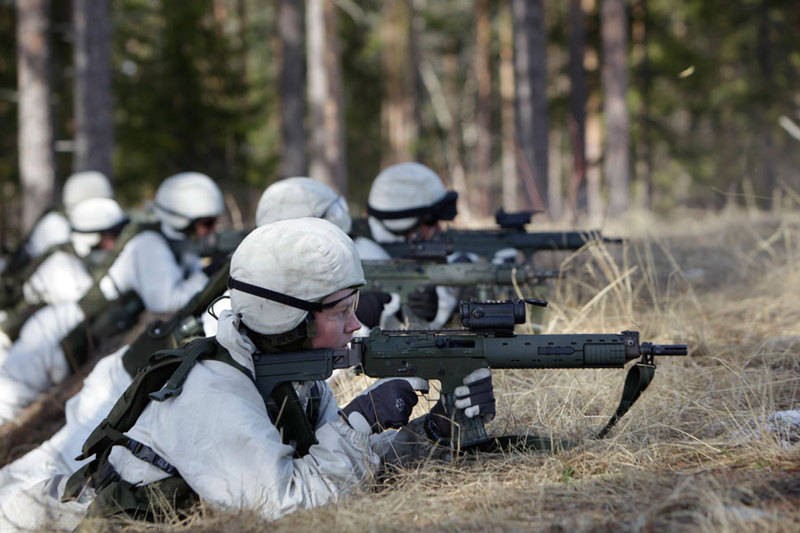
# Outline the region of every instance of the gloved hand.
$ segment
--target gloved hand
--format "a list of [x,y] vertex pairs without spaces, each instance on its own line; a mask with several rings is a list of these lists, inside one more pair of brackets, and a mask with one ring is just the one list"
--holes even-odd
[[378,433],[387,428],[398,428],[407,424],[413,408],[419,402],[415,390],[427,392],[428,385],[426,380],[419,378],[386,378],[377,381],[355,398],[341,410],[353,428],[364,433]]
[[207,257],[202,258],[202,265],[203,263],[202,271],[209,277],[213,276],[217,271],[228,263],[230,259],[230,255],[225,253],[215,253]]
[[435,285],[426,285],[416,289],[409,294],[407,298],[407,304],[410,310],[418,317],[430,323],[435,318],[438,311],[438,297]]
[[[454,392],[456,409],[464,410],[464,415],[468,418],[480,417],[484,423],[491,421],[496,413],[495,401],[490,368],[481,368],[475,370],[462,379],[463,385],[455,388]],[[431,410],[429,416],[437,437],[446,439],[450,437],[452,424],[453,413],[448,411],[440,400]]]
[[356,316],[362,324],[369,328],[377,327],[380,323],[381,315],[384,309],[384,305],[391,301],[391,294],[379,291],[360,291],[358,305],[356,311]]
[[492,259],[492,263],[497,265],[506,264],[515,264],[521,262],[522,257],[520,251],[514,248],[504,248],[496,251]]

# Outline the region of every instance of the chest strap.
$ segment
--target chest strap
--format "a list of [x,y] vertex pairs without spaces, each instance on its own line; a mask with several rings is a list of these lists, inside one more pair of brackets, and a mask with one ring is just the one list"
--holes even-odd
[[127,436],[122,445],[132,453],[135,457],[156,467],[172,476],[176,476],[180,474],[177,469],[162,457],[149,446]]

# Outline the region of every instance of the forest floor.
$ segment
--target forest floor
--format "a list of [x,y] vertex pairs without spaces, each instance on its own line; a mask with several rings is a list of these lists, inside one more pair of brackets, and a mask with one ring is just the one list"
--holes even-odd
[[[294,513],[268,524],[254,516],[203,509],[183,521],[168,524],[115,526],[96,523],[98,530],[203,531],[552,531],[800,531],[800,433],[782,430],[769,416],[779,410],[800,409],[800,219],[793,214],[779,215],[734,213],[710,216],[690,212],[666,221],[631,219],[615,234],[626,237],[625,245],[590,245],[575,253],[536,256],[541,268],[563,268],[565,277],[551,283],[543,295],[551,303],[539,319],[544,333],[617,332],[628,329],[640,330],[642,341],[689,344],[689,357],[661,357],[651,386],[606,439],[592,438],[619,403],[625,370],[499,370],[494,373],[498,415],[487,427],[491,435],[534,434],[573,441],[574,447],[554,452],[515,451],[469,455],[450,462],[428,461],[383,477],[366,490],[336,503]],[[343,402],[352,393],[340,390]]]

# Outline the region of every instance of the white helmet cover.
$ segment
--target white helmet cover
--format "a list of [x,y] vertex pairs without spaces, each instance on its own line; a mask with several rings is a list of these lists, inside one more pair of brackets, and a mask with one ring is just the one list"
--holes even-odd
[[224,203],[222,193],[216,183],[207,175],[196,172],[184,172],[172,176],[163,181],[157,191],[154,205],[156,214],[163,224],[174,230],[181,231],[186,230],[192,221],[200,218],[221,216],[224,210]]
[[[269,335],[290,331],[301,323],[313,306],[327,296],[343,289],[366,284],[360,259],[353,242],[341,229],[326,220],[308,217],[274,222],[257,228],[247,235],[235,251],[231,259],[229,284],[232,311],[240,316],[244,325],[258,333]],[[281,297],[298,300],[287,303],[278,303]],[[272,291],[270,295],[256,294],[260,290]]]
[[389,166],[378,174],[373,182],[368,199],[368,212],[372,218],[377,219],[391,231],[402,232],[410,229],[419,223],[419,211],[437,208],[437,204],[446,199],[452,203],[452,212],[442,212],[441,220],[451,220],[455,215],[455,205],[456,193],[447,191],[439,176],[427,166],[414,162],[406,162]]
[[79,203],[69,212],[69,219],[72,232],[70,237],[76,253],[82,257],[87,255],[100,241],[102,232],[111,231],[127,222],[128,218],[117,202],[109,198],[90,198]]
[[91,198],[113,198],[113,191],[109,179],[102,173],[98,171],[85,171],[72,174],[65,182],[62,193],[62,202],[66,211],[69,212],[79,203],[84,200]]
[[350,231],[352,222],[347,204],[344,198],[327,185],[323,183],[307,177],[289,177],[276,182],[269,186],[262,195],[259,201],[256,214],[256,225],[260,226],[280,220],[304,217],[322,218],[335,224],[346,233]]

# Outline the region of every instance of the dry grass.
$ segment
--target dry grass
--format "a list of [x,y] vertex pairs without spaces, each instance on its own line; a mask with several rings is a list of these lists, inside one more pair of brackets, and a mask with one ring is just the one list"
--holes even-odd
[[[623,234],[631,237],[626,246],[592,246],[559,258],[569,273],[551,289],[543,324],[547,333],[640,330],[644,341],[689,343],[691,357],[660,359],[653,384],[605,441],[592,438],[618,403],[625,372],[616,370],[540,371],[497,371],[495,375],[498,415],[488,428],[493,434],[534,433],[579,440],[579,446],[557,453],[516,452],[468,456],[450,463],[432,462],[393,473],[365,491],[334,505],[295,513],[267,526],[253,515],[234,515],[205,509],[182,523],[148,527],[168,531],[257,531],[268,528],[280,531],[601,531],[800,531],[800,445],[781,442],[758,422],[777,409],[797,408],[800,403],[800,306],[795,295],[800,294],[800,223],[792,217],[753,217],[735,213],[711,218],[696,214],[667,222],[629,221]],[[125,529],[144,529],[138,523]]]

